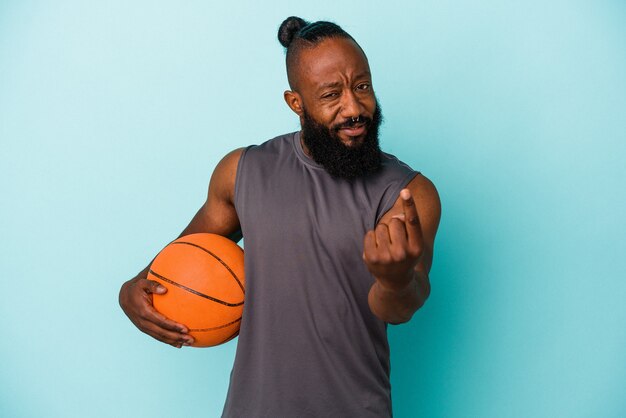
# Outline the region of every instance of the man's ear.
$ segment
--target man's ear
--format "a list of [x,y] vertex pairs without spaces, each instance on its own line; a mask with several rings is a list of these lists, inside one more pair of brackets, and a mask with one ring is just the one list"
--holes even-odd
[[303,114],[302,98],[298,93],[294,91],[286,90],[284,93],[284,99],[287,104],[293,112],[300,116],[304,115]]

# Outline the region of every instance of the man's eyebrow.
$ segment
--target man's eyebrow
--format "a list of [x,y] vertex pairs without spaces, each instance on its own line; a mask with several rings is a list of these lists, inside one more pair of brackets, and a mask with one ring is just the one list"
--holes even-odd
[[[335,82],[329,82],[321,84],[317,89],[319,91],[329,88],[334,88],[342,86],[343,83],[342,83],[338,81],[333,81]],[[371,77],[371,73],[369,71],[365,71],[361,73],[360,73],[353,78],[357,79],[364,78],[364,77],[369,78]]]
[[334,88],[339,87],[343,84],[341,82],[337,81],[333,82],[330,82],[324,83],[320,85],[319,86],[317,90],[320,91],[329,88]]

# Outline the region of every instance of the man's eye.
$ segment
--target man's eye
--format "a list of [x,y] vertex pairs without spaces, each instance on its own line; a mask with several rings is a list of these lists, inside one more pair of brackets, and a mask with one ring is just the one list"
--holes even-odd
[[327,99],[334,98],[338,96],[338,93],[336,92],[330,92],[323,95],[322,98]]
[[363,84],[359,84],[357,87],[358,90],[368,90],[370,88],[370,84],[366,83],[361,83]]

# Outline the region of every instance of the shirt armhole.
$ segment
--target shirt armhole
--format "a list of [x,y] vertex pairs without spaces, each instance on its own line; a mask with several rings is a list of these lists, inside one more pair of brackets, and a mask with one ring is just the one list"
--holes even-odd
[[247,153],[254,145],[250,145],[243,150],[240,156],[236,172],[235,186],[234,197],[234,202],[235,210],[239,213],[242,205],[241,198],[241,191],[242,187],[244,187],[241,183],[246,181],[243,177],[243,168],[245,160]]
[[399,195],[400,191],[408,185],[417,175],[422,173],[419,171],[410,171],[404,178],[388,190],[387,196],[385,200],[380,207],[378,214],[375,221],[375,225],[377,225],[382,217],[392,208]]

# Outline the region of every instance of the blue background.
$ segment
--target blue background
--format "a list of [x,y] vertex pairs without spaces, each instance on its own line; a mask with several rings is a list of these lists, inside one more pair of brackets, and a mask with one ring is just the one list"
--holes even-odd
[[116,304],[120,284],[140,271],[165,244],[178,235],[204,200],[214,164],[229,150],[298,129],[298,121],[283,102],[282,93],[287,86],[283,52],[274,35],[281,21],[292,13],[309,20],[328,19],[338,22],[358,40],[369,56],[376,91],[386,115],[382,146],[431,178],[440,191],[443,213],[432,275],[433,296],[409,324],[390,328],[394,409],[397,417],[626,417],[626,227],[625,223],[626,91],[626,4],[621,1],[389,1],[318,1],[296,6],[292,1],[260,2],[86,2],[0,1],[0,217],[2,236],[0,247],[0,417],[119,417],[218,416],[224,402],[236,341],[211,349],[173,349],[137,332]]

